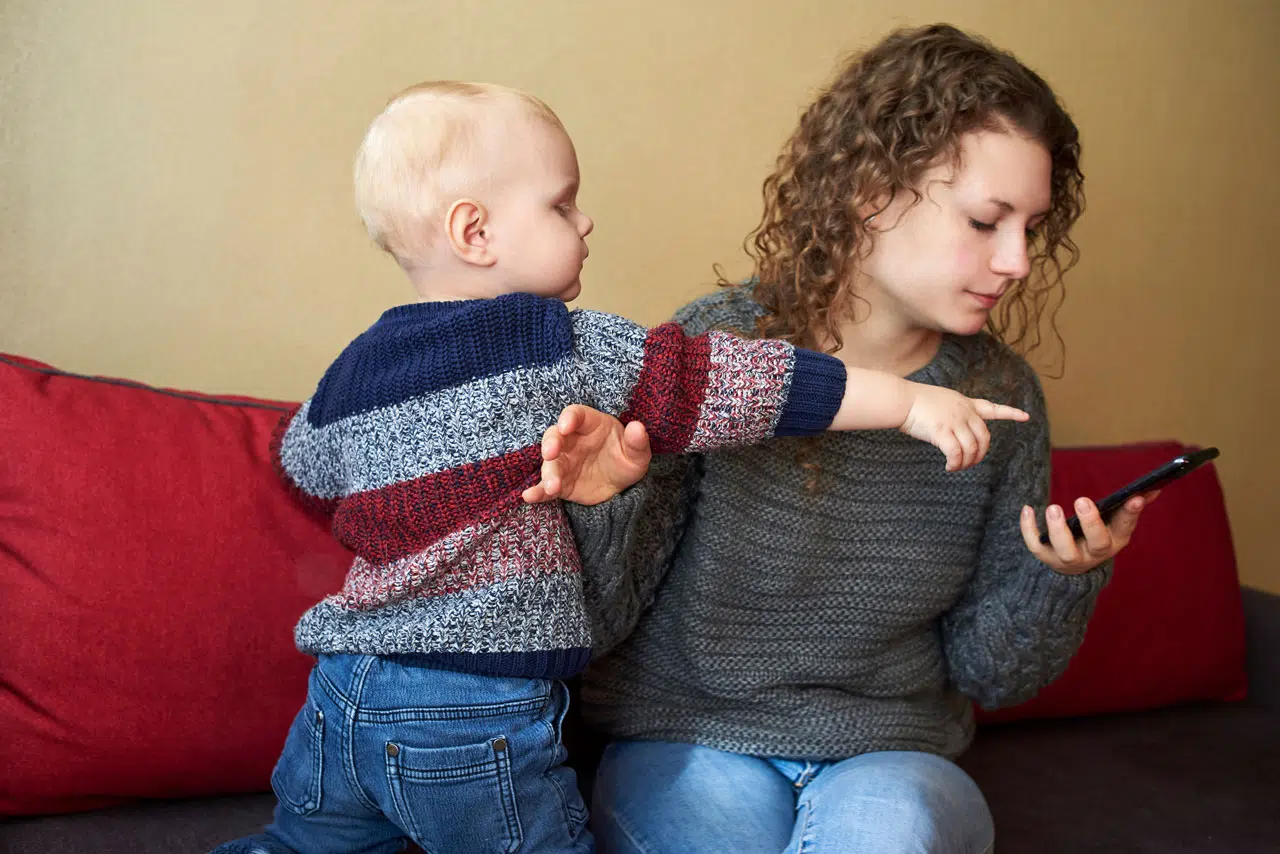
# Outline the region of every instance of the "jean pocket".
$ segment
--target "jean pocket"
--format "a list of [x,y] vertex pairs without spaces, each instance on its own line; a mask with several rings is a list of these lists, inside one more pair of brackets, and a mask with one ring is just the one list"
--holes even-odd
[[392,799],[403,829],[427,852],[464,851],[479,854],[509,854],[519,848],[523,840],[517,809],[509,744],[506,737],[499,735],[481,743],[454,747],[424,748],[389,741],[385,747],[387,776]]
[[292,725],[283,750],[271,777],[271,785],[281,805],[293,813],[305,816],[320,810],[322,796],[321,785],[323,769],[324,713],[309,697]]

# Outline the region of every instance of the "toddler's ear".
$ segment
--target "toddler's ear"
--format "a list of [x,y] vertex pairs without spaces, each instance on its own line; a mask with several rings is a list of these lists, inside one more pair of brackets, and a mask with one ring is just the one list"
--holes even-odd
[[467,198],[456,200],[450,207],[445,218],[445,229],[452,250],[459,258],[467,263],[479,266],[491,266],[497,261],[491,248],[488,232],[489,219],[487,210],[480,202]]

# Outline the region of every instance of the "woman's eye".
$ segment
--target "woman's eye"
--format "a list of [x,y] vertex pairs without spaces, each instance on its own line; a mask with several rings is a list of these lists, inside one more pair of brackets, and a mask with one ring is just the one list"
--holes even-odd
[[996,230],[996,224],[984,222],[974,219],[969,220],[971,226],[976,230],[983,232],[991,232]]

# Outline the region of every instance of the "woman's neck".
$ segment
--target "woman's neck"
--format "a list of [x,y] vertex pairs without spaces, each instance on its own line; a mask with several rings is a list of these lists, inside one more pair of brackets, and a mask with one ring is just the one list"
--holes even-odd
[[832,354],[850,367],[880,370],[899,376],[907,376],[929,364],[937,353],[943,335],[939,331],[890,322],[888,317],[881,313],[879,323],[874,313],[870,318],[846,321],[840,325],[841,347]]

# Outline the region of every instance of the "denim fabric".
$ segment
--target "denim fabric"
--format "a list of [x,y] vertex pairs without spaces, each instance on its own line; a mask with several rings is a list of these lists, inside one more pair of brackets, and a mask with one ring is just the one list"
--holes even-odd
[[592,822],[602,854],[862,854],[896,854],[900,852],[934,852],[938,854],[985,854],[993,849],[994,832],[991,814],[976,784],[954,763],[932,754],[905,751],[868,753],[838,762],[813,762],[753,757],[690,744],[650,741],[624,741],[611,744],[605,751],[596,780]]
[[322,655],[311,673],[307,698],[290,731],[271,781],[278,800],[275,818],[264,836],[242,839],[216,849],[217,853],[294,851],[303,854],[379,854],[403,850],[408,837],[430,854],[492,854],[594,851],[585,807],[561,742],[561,727],[569,697],[564,684],[552,680],[484,676],[417,666],[411,659],[357,655]]

